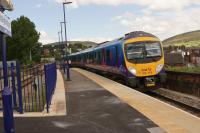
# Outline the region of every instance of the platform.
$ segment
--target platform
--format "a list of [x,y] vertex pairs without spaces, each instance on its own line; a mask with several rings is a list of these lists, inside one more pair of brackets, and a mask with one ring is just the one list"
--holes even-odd
[[141,113],[143,114],[154,122],[158,125],[168,133],[199,133],[200,129],[200,118],[199,118],[179,109],[156,99],[139,92],[133,89],[120,84],[108,79],[90,72],[84,70],[78,69],[74,69],[89,78],[103,87],[129,105],[133,108],[137,110]]
[[[199,133],[200,129],[200,119],[189,114],[141,93],[130,88],[122,85],[98,75],[84,70],[78,69],[71,69],[72,78],[71,76],[72,81],[66,82],[66,91],[67,115],[65,116],[48,117],[38,118],[15,118],[16,133],[67,133],[135,133]],[[0,117],[0,132],[3,132],[2,121]]]

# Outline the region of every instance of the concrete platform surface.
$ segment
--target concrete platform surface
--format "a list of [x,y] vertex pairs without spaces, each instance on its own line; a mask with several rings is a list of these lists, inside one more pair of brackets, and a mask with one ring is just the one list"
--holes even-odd
[[120,84],[108,79],[90,72],[80,69],[73,69],[80,73],[92,80],[118,97],[123,101],[128,104],[132,107],[140,112],[150,119],[166,131],[166,132],[171,133],[200,133],[200,118],[199,118],[179,109],[170,105],[160,101],[152,97],[148,96],[133,89]]
[[[38,118],[34,117],[30,118],[15,118],[16,133],[164,133],[166,132],[159,127],[149,119],[108,91],[101,86],[77,72],[72,69],[72,81],[66,83],[66,88],[67,114],[66,116],[46,117]],[[0,118],[0,133],[3,133],[2,118]]]

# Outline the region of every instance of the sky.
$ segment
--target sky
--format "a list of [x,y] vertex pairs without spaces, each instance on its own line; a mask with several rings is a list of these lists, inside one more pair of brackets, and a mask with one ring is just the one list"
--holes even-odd
[[[100,42],[107,41],[124,36],[124,34],[134,31],[145,31],[153,34],[157,36],[162,40],[181,33],[197,30],[200,30],[200,0],[67,0],[73,2],[73,4],[67,6],[67,32],[68,40],[73,41],[92,41],[100,43]],[[63,15],[62,2],[65,0],[12,0],[14,7],[14,11],[10,12],[7,11],[6,14],[13,20],[20,17],[22,15],[29,17],[31,21],[35,23],[37,31],[41,34],[40,38],[40,42],[46,44],[58,41],[58,33],[60,30],[60,24],[63,20]]]

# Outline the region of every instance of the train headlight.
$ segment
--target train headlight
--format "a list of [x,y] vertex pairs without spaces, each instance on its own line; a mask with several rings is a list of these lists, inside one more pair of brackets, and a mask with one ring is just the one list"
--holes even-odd
[[131,67],[128,68],[129,72],[130,72],[134,75],[136,75],[137,72],[135,68]]
[[161,73],[162,68],[163,70],[164,65],[163,64],[159,64],[156,69],[156,71],[157,75],[160,71]]

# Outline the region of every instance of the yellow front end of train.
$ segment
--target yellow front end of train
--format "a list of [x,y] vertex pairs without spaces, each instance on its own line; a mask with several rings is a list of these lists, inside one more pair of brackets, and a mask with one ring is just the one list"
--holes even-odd
[[129,73],[128,76],[128,82],[133,85],[139,87],[148,88],[152,87],[153,88],[159,87],[162,82],[165,82],[166,76],[166,75],[163,70],[164,66],[164,54],[162,44],[160,40],[156,37],[139,37],[135,38],[131,38],[126,40],[124,44],[124,50],[125,64],[127,68]]

